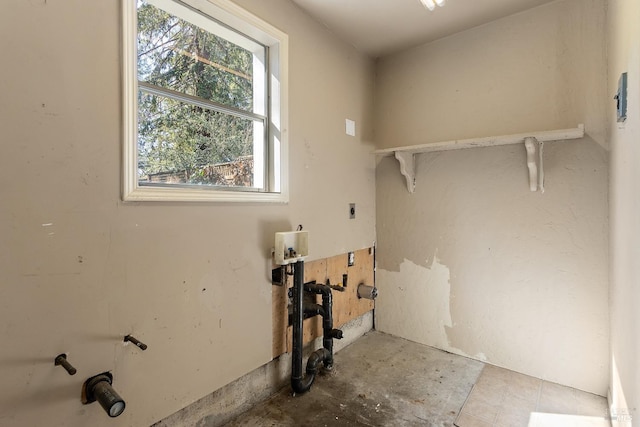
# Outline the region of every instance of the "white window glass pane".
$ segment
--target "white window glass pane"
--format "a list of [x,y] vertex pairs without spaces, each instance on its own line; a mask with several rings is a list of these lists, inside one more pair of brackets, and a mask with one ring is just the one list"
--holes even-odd
[[[264,112],[264,85],[258,85],[259,94],[254,93],[254,85],[264,79],[264,47],[253,42],[247,45],[252,46],[252,51],[246,49],[190,22],[143,1],[138,1],[138,79],[154,85],[216,102],[247,111]],[[188,11],[183,15],[190,16],[194,22],[202,20],[202,16],[193,11]]]
[[147,93],[140,91],[138,99],[138,181],[140,185],[205,185],[215,187],[240,187],[262,189],[263,181],[257,182],[254,178],[254,141],[264,139],[262,135],[253,136],[256,121],[210,110],[170,98]]
[[229,0],[122,0],[123,12],[123,201],[140,201],[288,202],[287,170],[287,112],[288,38],[284,33]]

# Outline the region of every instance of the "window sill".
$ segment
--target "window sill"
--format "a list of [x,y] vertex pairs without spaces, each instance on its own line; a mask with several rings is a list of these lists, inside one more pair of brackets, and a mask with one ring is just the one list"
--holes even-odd
[[130,191],[125,190],[123,196],[125,202],[151,201],[162,202],[222,202],[245,203],[265,203],[284,204],[288,203],[288,195],[285,193],[271,193],[240,191],[223,191],[204,188],[186,188],[154,187],[138,186]]

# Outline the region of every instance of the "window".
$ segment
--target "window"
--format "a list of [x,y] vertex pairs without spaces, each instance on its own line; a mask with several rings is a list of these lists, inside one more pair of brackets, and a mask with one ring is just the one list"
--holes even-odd
[[147,200],[186,201],[287,201],[286,99],[287,85],[287,36],[228,0],[124,0],[123,96],[124,106],[123,199],[129,201]]

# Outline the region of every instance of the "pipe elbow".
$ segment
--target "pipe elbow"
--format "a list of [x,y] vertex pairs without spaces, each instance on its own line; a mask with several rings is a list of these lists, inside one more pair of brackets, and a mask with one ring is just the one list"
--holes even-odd
[[320,363],[324,363],[330,359],[330,352],[324,348],[320,348],[311,354],[307,362],[306,373],[309,375],[316,375],[318,371]]
[[308,392],[314,379],[314,377],[308,375],[303,378],[291,378],[291,385],[294,392],[300,394]]
[[309,357],[306,368],[306,374],[304,378],[300,377],[291,377],[291,383],[293,391],[300,394],[307,392],[310,388],[318,372],[321,363],[327,364],[331,356],[329,351],[323,348],[321,348],[312,353]]
[[322,315],[324,318],[325,312],[324,308],[320,305],[319,304],[305,303],[304,306],[304,314],[308,316]]
[[330,287],[325,285],[312,282],[304,284],[304,289],[309,292],[311,292],[316,294],[329,295],[331,294],[331,289]]

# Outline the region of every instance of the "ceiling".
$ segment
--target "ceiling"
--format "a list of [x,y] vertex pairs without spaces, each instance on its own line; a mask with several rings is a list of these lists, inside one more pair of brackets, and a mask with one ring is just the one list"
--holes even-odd
[[383,56],[404,50],[519,12],[547,3],[554,0],[446,0],[444,7],[438,7],[432,12],[427,9],[417,0],[292,0],[330,30],[362,52],[374,58]]

